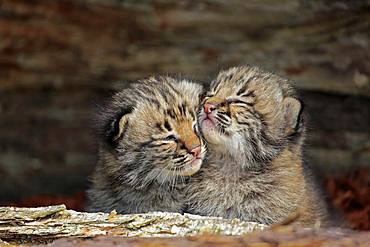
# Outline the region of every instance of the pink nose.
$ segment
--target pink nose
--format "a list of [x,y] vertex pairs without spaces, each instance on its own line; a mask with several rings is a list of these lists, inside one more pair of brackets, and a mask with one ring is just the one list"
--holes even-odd
[[204,110],[206,114],[208,114],[215,110],[216,108],[215,104],[209,103],[205,103],[203,107],[204,107]]
[[201,146],[198,146],[196,147],[191,150],[190,149],[190,153],[195,157],[198,158],[201,152]]

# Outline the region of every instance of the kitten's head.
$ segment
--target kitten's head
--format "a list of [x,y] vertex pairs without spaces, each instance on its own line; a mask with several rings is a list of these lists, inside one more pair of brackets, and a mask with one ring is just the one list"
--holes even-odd
[[296,99],[295,93],[287,81],[273,74],[262,71],[255,67],[237,67],[219,73],[218,78],[211,83],[211,87],[203,100],[199,115],[199,122],[201,129],[210,149],[221,155],[229,155],[247,165],[256,163],[269,161],[277,155],[288,142],[293,140],[302,132],[303,128],[301,116],[302,106],[301,102]]
[[167,77],[158,78],[150,78],[131,85],[131,87],[116,94],[110,104],[105,111],[103,125],[104,150],[108,150],[115,158],[114,172],[126,180],[125,182],[134,183],[138,186],[143,186],[155,180],[160,182],[171,181],[179,177],[192,175],[200,169],[205,151],[203,140],[198,136],[196,112],[199,105],[199,96],[202,90],[200,85]]

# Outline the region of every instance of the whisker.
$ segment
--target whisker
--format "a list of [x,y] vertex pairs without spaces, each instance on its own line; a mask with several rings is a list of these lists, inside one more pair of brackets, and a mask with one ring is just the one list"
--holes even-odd
[[177,177],[177,173],[176,169],[177,169],[175,166],[175,172],[174,170],[175,174],[175,178],[171,181],[173,182],[172,185],[171,187],[170,185],[170,190],[174,191],[176,181]]
[[[159,187],[161,188],[163,184],[167,181],[168,174],[167,172],[165,177],[162,181]],[[168,164],[162,169],[160,173],[161,173],[167,169],[172,164],[170,163]]]

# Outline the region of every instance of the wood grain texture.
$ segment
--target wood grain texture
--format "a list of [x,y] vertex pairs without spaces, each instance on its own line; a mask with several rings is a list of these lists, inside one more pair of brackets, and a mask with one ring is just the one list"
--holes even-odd
[[81,213],[66,209],[63,205],[38,208],[22,208],[0,207],[0,243],[3,247],[7,244],[27,246],[134,246],[200,246],[267,246],[366,246],[370,244],[370,232],[358,232],[345,229],[333,228],[302,228],[285,225],[277,225],[267,228],[263,225],[251,222],[242,222],[238,220],[224,220],[219,218],[188,215],[182,215],[174,213],[153,213],[130,215],[120,215],[113,212],[109,214],[97,213]]
[[370,109],[369,92],[370,60],[370,9],[368,1],[318,1],[288,0],[280,1],[266,0],[262,1],[222,0],[179,1],[157,0],[152,1],[114,0],[60,0],[56,1],[40,0],[1,0],[0,5],[0,177],[0,204],[36,194],[72,194],[87,188],[89,175],[95,162],[95,140],[91,128],[92,122],[91,117],[97,104],[101,104],[114,89],[127,86],[128,81],[152,75],[167,74],[190,77],[206,84],[217,74],[219,69],[246,63],[256,64],[290,78],[301,90],[310,118],[307,148],[307,162],[324,171],[350,170],[354,167],[370,165],[370,136],[369,129]]
[[50,247],[59,246],[63,247],[82,246],[94,247],[92,246],[111,246],[144,247],[144,246],[159,247],[175,246],[182,247],[226,247],[230,246],[241,247],[245,246],[252,247],[268,247],[283,246],[310,247],[329,246],[333,247],[338,246],[368,246],[370,243],[370,236],[369,232],[343,232],[339,230],[331,229],[324,229],[320,231],[304,229],[293,229],[284,227],[279,229],[261,232],[254,234],[250,234],[246,236],[233,237],[223,236],[199,236],[180,238],[171,238],[167,239],[161,238],[136,238],[128,239],[120,237],[100,237],[89,240],[65,239],[58,240],[48,245]]
[[0,207],[0,240],[6,241],[15,244],[47,243],[56,239],[69,237],[88,238],[99,236],[149,237],[171,237],[192,236],[208,234],[236,236],[245,234],[255,231],[265,229],[265,225],[253,222],[244,222],[236,219],[230,220],[214,217],[206,217],[194,215],[164,212],[154,212],[139,214],[117,214],[114,210],[110,213],[94,213],[78,212],[71,210],[67,210],[64,205],[30,208]]
[[272,1],[167,1],[159,0],[147,2],[123,1],[91,1],[3,0],[0,9],[0,37],[2,41],[0,48],[0,88],[5,89],[73,86],[80,85],[92,87],[112,87],[117,79],[134,79],[154,74],[169,73],[190,75],[204,81],[217,72],[219,68],[248,63],[256,64],[288,76],[301,88],[315,89],[325,91],[370,95],[369,75],[370,71],[369,39],[370,21],[369,6],[367,1],[344,2],[340,1],[319,1],[315,4],[300,0]]

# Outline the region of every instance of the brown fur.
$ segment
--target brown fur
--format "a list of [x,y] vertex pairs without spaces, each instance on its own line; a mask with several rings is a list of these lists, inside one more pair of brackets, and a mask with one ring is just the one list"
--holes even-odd
[[99,112],[99,125],[97,130],[100,134],[99,160],[92,176],[92,186],[88,192],[89,198],[89,210],[109,212],[114,209],[121,213],[140,213],[154,211],[182,212],[184,204],[183,190],[186,185],[188,177],[200,169],[205,150],[205,146],[197,134],[196,121],[196,111],[199,104],[199,95],[202,90],[201,86],[184,80],[180,81],[167,77],[159,77],[140,81],[114,95],[109,104]]
[[[218,216],[226,218],[237,218],[248,221],[255,221],[267,224],[277,224],[283,222],[292,215],[298,214],[297,223],[307,226],[318,224],[327,225],[328,221],[326,206],[308,172],[304,169],[301,155],[305,129],[302,114],[302,106],[289,82],[273,74],[268,73],[254,67],[238,67],[221,72],[215,81],[211,83],[211,88],[203,102],[203,108],[199,115],[199,122],[201,130],[208,145],[209,152],[201,170],[192,179],[187,191],[188,205],[188,212],[196,214]],[[206,108],[211,105],[213,110],[208,116],[205,112]]]

